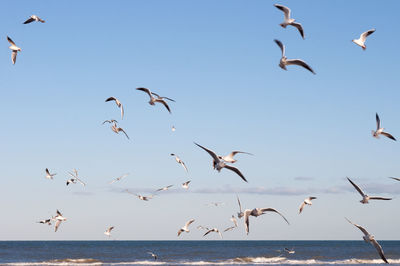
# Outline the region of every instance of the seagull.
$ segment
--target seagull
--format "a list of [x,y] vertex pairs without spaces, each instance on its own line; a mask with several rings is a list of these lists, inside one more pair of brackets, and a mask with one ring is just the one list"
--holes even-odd
[[304,39],[304,32],[301,24],[296,22],[295,23],[295,19],[291,18],[290,19],[291,11],[288,7],[282,5],[276,4],[274,6],[284,12],[284,22],[280,24],[281,27],[286,28],[288,25],[296,27],[298,30],[303,39]]
[[219,159],[217,155],[212,151],[196,143],[195,143],[196,145],[206,151],[213,159],[213,167],[219,172],[224,168],[228,169],[234,172],[239,175],[242,179],[243,181],[248,182],[238,168],[227,165],[224,161]]
[[139,198],[140,200],[147,201],[153,198],[153,195],[148,196],[144,196],[133,193],[132,193],[126,189],[126,193],[127,191],[128,193],[133,195]]
[[161,191],[166,191],[171,187],[174,185],[169,185],[167,186],[156,190],[156,192]]
[[173,133],[174,131],[175,133],[176,129],[173,125],[171,129]]
[[285,46],[279,40],[275,39],[275,43],[279,46],[282,52],[282,57],[281,57],[279,65],[282,69],[287,70],[286,66],[289,65],[296,65],[301,66],[308,70],[314,74],[316,74],[310,66],[302,60],[300,59],[287,59],[287,57],[285,55]]
[[106,99],[105,102],[114,101],[115,101],[116,105],[120,108],[121,114],[121,119],[123,119],[124,113],[124,109],[122,104],[117,98],[113,97],[110,97]]
[[280,215],[287,223],[289,226],[289,223],[287,219],[279,212],[276,210],[272,208],[254,208],[253,210],[247,209],[244,212],[244,217],[245,229],[248,236],[249,232],[249,217],[252,216],[257,217],[261,215],[265,214],[265,212],[274,212]]
[[114,226],[112,226],[110,227],[103,233],[109,237],[111,237],[111,232],[114,228]]
[[375,29],[371,29],[365,32],[360,35],[359,39],[353,39],[352,42],[356,44],[361,47],[362,47],[363,50],[366,50],[366,46],[365,44],[366,38],[370,35],[375,32]]
[[189,188],[189,183],[192,181],[188,180],[190,181],[187,181],[183,183],[182,184],[182,188],[187,189]]
[[237,199],[239,207],[239,213],[238,211],[237,216],[240,220],[244,215],[244,214],[242,210],[241,203],[238,196],[237,195]]
[[129,139],[129,137],[125,131],[121,127],[117,127],[117,123],[116,125],[115,121],[111,127],[112,131],[116,133],[117,134],[119,134],[120,130],[121,131],[125,134],[128,139]]
[[80,182],[83,186],[87,185],[85,183],[81,181],[78,177],[78,173],[76,169],[73,169],[74,173],[68,172],[68,173],[73,177],[68,180],[67,181],[66,183],[67,187],[70,183],[77,184],[75,183]]
[[155,260],[157,260],[158,256],[155,254],[151,252],[147,252],[147,254],[151,255],[154,259]]
[[385,263],[389,263],[385,257],[384,254],[382,247],[379,244],[375,239],[373,235],[369,234],[367,230],[361,226],[356,224],[345,218],[348,222],[352,224],[362,231],[363,235],[364,234],[363,238],[366,243],[368,243],[368,242],[372,244],[378,252],[381,258]]
[[246,152],[238,151],[234,151],[229,154],[225,156],[218,156],[219,158],[220,159],[228,163],[234,163],[238,161],[233,158],[237,153],[249,154],[247,155],[253,155],[253,154]]
[[[155,105],[156,102],[162,103],[165,106],[169,113],[171,113],[171,111],[168,105],[164,99],[170,100],[171,101],[175,101],[171,99],[166,97],[161,97],[157,94],[152,92],[147,88],[143,88],[141,87],[136,89],[145,92],[149,95],[150,99],[149,104],[151,105]],[[155,95],[158,98],[154,98]]]
[[28,24],[34,21],[44,23],[46,22],[40,18],[39,17],[35,15],[31,15],[29,19],[28,19],[22,24]]
[[396,139],[390,134],[383,131],[385,129],[381,127],[380,123],[380,119],[377,113],[376,114],[376,119],[377,127],[376,131],[372,130],[372,134],[375,138],[379,139],[379,135],[382,135],[387,137],[391,139],[396,141]]
[[293,249],[291,250],[287,248],[284,248],[284,252],[285,251],[289,254],[294,254],[295,252]]
[[185,164],[178,156],[173,153],[170,154],[170,155],[175,157],[175,159],[178,163],[182,165],[182,166],[186,171],[187,173],[188,171],[188,170]]
[[400,178],[392,177],[388,177],[395,180],[400,181]]
[[316,197],[309,197],[305,199],[304,200],[300,206],[299,210],[299,214],[300,214],[305,206],[306,205],[310,205],[311,207],[312,203],[312,200],[316,199]]
[[110,120],[106,120],[101,124],[105,124],[106,122],[109,123],[118,123],[118,121],[116,120],[112,119]]
[[203,236],[203,237],[212,232],[214,232],[218,233],[222,240],[222,237],[223,239],[221,232],[216,228],[211,228],[213,229],[209,229]]
[[366,204],[369,203],[369,200],[392,200],[392,198],[375,197],[372,197],[367,195],[353,182],[347,177],[348,180],[361,195],[364,198],[360,201],[362,204]]
[[123,174],[123,175],[118,177],[110,182],[109,184],[113,184],[114,182],[119,181],[123,178],[129,175],[129,173],[125,173],[127,174]]
[[232,230],[236,228],[235,226],[232,226],[227,228],[223,231],[226,232]]
[[180,229],[179,230],[177,236],[181,236],[179,235],[183,232],[187,232],[188,233],[191,231],[188,228],[190,225],[191,224],[196,220],[192,219],[190,220]]
[[39,221],[36,223],[48,224],[50,227],[51,223],[51,219],[46,219],[44,220]]
[[238,227],[238,224],[236,219],[234,215],[231,215],[233,216],[229,219],[234,223],[235,227]]
[[55,174],[57,173],[51,174],[48,169],[48,168],[45,169],[46,175],[45,177],[48,179],[53,179],[53,176],[57,175]]
[[18,51],[21,51],[21,48],[17,46],[16,45],[11,38],[7,36],[7,38],[8,42],[12,45],[8,48],[12,50],[12,54],[11,56],[13,64],[15,64]]
[[55,227],[55,232],[57,232],[58,228],[60,225],[62,221],[66,221],[67,220],[66,218],[62,216],[61,212],[58,210],[56,211],[57,215],[53,218],[56,222]]

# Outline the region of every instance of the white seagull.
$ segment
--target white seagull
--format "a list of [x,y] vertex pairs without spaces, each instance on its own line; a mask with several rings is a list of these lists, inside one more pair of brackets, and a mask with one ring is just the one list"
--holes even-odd
[[124,113],[124,109],[122,103],[116,98],[114,97],[110,97],[106,99],[105,102],[114,101],[115,101],[116,105],[120,108],[121,115],[121,119],[123,119]]
[[233,158],[236,154],[240,153],[244,154],[253,155],[253,154],[246,152],[238,151],[234,151],[229,154],[225,156],[218,156],[219,158],[228,163],[234,163],[238,161]]
[[213,229],[209,229],[203,236],[203,237],[212,232],[218,233],[221,239],[223,238],[223,237],[220,231],[216,228],[211,228]]
[[57,173],[51,174],[48,169],[48,168],[45,169],[46,175],[45,177],[48,179],[53,179],[53,176],[57,175],[55,174]]
[[294,254],[295,252],[296,251],[292,249],[292,250],[289,249],[285,247],[284,250],[285,251],[289,254]]
[[312,200],[316,199],[316,197],[309,197],[305,199],[304,200],[300,206],[299,210],[299,214],[300,214],[305,206],[306,205],[310,205],[311,207],[312,203]]
[[169,185],[167,186],[166,186],[162,188],[156,190],[156,192],[162,191],[166,191],[171,187],[174,185]]
[[363,50],[367,49],[366,48],[365,42],[367,37],[376,31],[374,30],[376,29],[371,29],[365,32],[360,35],[359,39],[353,39],[352,42],[356,44],[361,47],[362,47]]
[[192,181],[188,180],[190,181],[187,181],[183,183],[182,184],[182,188],[187,189],[189,188],[189,183]]
[[123,178],[129,175],[129,173],[125,173],[127,174],[123,174],[123,175],[118,177],[110,182],[109,184],[113,184],[115,182],[119,181]]
[[78,182],[80,182],[84,187],[86,184],[78,178],[78,173],[76,169],[73,169],[74,173],[68,172],[70,176],[71,176],[73,177],[68,180],[67,179],[66,185],[68,186],[70,183],[75,184]]
[[379,139],[379,135],[382,135],[387,137],[391,139],[396,141],[396,140],[392,135],[388,133],[383,131],[385,129],[381,127],[380,123],[380,119],[378,114],[376,112],[376,121],[377,127],[376,131],[372,130],[372,136],[378,139]]
[[212,151],[196,143],[195,143],[196,145],[206,151],[213,159],[213,167],[219,172],[224,168],[228,169],[234,172],[241,177],[243,181],[248,182],[238,168],[227,165],[223,160],[220,160],[218,156]]
[[21,48],[17,46],[16,45],[11,38],[7,36],[7,39],[10,44],[9,49],[13,50],[12,51],[11,57],[12,59],[13,64],[15,64],[16,63],[16,59],[18,51],[21,51]]
[[[145,92],[149,95],[150,99],[149,104],[152,105],[156,105],[154,104],[158,102],[162,104],[163,104],[170,114],[171,112],[170,108],[164,99],[171,100],[169,101],[174,101],[174,100],[167,97],[161,97],[157,94],[152,92],[147,88],[140,87],[140,88],[135,89],[138,90]],[[153,97],[156,96],[157,98]]]
[[111,232],[114,228],[114,226],[112,226],[110,227],[103,233],[109,237],[111,237]]
[[159,257],[155,254],[151,252],[147,252],[147,254],[151,255],[154,259],[155,260],[159,259],[157,258]]
[[363,235],[364,234],[363,238],[366,243],[371,243],[375,248],[378,252],[381,258],[385,263],[389,263],[385,257],[384,254],[382,247],[379,244],[375,239],[373,235],[369,234],[367,230],[361,226],[352,222],[346,218],[345,218],[348,222],[352,224],[362,231]]
[[353,186],[361,195],[364,198],[360,201],[362,204],[366,204],[369,203],[369,200],[392,200],[392,198],[385,198],[381,197],[369,196],[362,191],[356,184],[347,177],[348,180]]
[[148,196],[144,196],[133,193],[132,193],[127,189],[126,188],[126,192],[128,192],[128,193],[133,195],[137,197],[141,200],[144,201],[148,201],[153,198],[153,195]]
[[34,21],[38,22],[45,23],[45,20],[43,20],[37,16],[35,15],[31,15],[29,19],[28,19],[22,24],[28,24]]
[[280,215],[287,223],[289,226],[289,223],[287,219],[279,212],[276,210],[272,208],[254,208],[253,210],[247,209],[244,212],[244,218],[245,230],[248,235],[249,233],[249,217],[252,216],[257,217],[266,213],[267,212],[274,212]]
[[185,164],[176,154],[172,153],[170,155],[175,157],[176,162],[182,165],[182,167],[186,170],[184,171],[188,172],[188,170]]
[[60,227],[61,222],[68,220],[64,217],[63,216],[59,210],[56,211],[57,214],[54,218],[53,216],[53,220],[55,220],[56,221],[55,226],[55,232],[57,232],[59,225]]
[[285,47],[282,43],[282,42],[276,39],[275,38],[275,43],[280,47],[282,54],[279,65],[282,69],[287,70],[286,66],[289,65],[297,65],[302,67],[310,71],[311,73],[316,74],[310,66],[302,60],[300,59],[287,59],[287,57],[285,55]]
[[179,235],[183,232],[189,233],[191,231],[188,228],[190,225],[191,224],[196,220],[192,219],[190,220],[180,229],[179,230],[177,234],[177,236],[181,236]]
[[121,127],[117,127],[117,123],[116,125],[115,121],[111,127],[112,131],[116,133],[117,134],[122,131],[129,140],[129,137],[125,131]]
[[276,4],[274,6],[284,12],[284,19],[283,23],[280,24],[281,27],[286,28],[288,25],[293,26],[298,29],[299,32],[303,39],[304,39],[304,32],[301,24],[294,21],[296,20],[290,17],[291,13],[291,10],[287,7],[282,5]]

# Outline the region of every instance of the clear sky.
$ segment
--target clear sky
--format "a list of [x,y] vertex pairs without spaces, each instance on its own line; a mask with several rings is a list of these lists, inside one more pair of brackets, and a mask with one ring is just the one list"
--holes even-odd
[[[398,48],[398,1],[295,1],[183,1],[18,1],[1,3],[0,16],[2,47],[0,51],[0,85],[3,100],[0,106],[3,128],[1,132],[0,240],[65,240],[108,239],[102,234],[108,226],[115,225],[114,238],[131,240],[176,239],[177,230],[190,218],[196,219],[191,232],[179,238],[189,240],[203,239],[197,225],[222,228],[231,227],[230,216],[237,212],[236,195],[240,196],[244,208],[273,207],[282,212],[291,223],[290,227],[277,215],[269,214],[250,220],[250,234],[246,237],[242,219],[238,229],[224,234],[224,239],[361,239],[361,233],[345,221],[344,216],[364,226],[379,239],[400,239],[400,216],[398,212],[400,183],[387,177],[400,175],[399,144],[386,138],[374,139],[370,131],[375,128],[375,112],[379,113],[383,127],[400,139]],[[250,152],[256,156],[238,155],[236,165],[248,179],[248,184],[226,169],[218,173],[211,168],[211,156],[194,145],[193,140],[223,155],[235,149]],[[287,58],[302,58],[316,71],[316,76],[297,66],[289,66],[287,72],[279,68],[280,50],[272,39],[279,39],[285,44]],[[171,116],[161,105],[150,106],[144,92],[135,91],[136,87],[147,87],[160,94],[174,99]],[[292,16],[304,26],[305,41],[293,27],[281,28],[283,13],[274,7],[275,2],[292,8]],[[361,197],[347,181],[346,176],[350,177],[368,193],[394,198],[395,200],[361,205]],[[52,228],[35,222],[55,214],[58,208],[68,219],[55,234]],[[170,192],[161,193],[149,202],[143,202],[122,191],[126,189],[147,195],[156,189],[171,184],[175,185]],[[350,41],[372,27],[377,31],[368,38],[366,52]],[[116,118],[131,138],[115,134],[102,120]],[[72,168],[77,169],[86,186],[64,185]],[[7,35],[21,48],[16,65],[12,65]],[[103,101],[113,95],[125,105],[125,118],[121,121],[117,105]],[[298,208],[303,199],[309,196],[319,197],[299,215]],[[32,14],[40,15],[47,23],[21,24]],[[177,153],[190,169],[187,175],[170,154]],[[57,174],[53,180],[44,179],[46,167]],[[107,183],[126,172],[131,174],[113,185]],[[180,183],[192,179],[189,191],[181,190]],[[211,202],[225,202],[221,207],[205,206]],[[206,239],[218,239],[216,234]],[[171,132],[172,124],[178,130]]]

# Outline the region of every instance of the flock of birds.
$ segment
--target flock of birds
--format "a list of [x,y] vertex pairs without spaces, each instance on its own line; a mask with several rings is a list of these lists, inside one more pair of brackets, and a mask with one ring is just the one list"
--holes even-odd
[[[273,208],[264,208],[242,209],[241,203],[239,197],[236,198],[239,206],[239,211],[236,216],[232,215],[230,219],[233,225],[223,230],[224,233],[233,230],[238,227],[238,219],[244,218],[245,233],[249,235],[250,216],[257,217],[270,212],[280,215],[287,224],[290,224],[283,214]],[[241,151],[234,151],[227,155],[223,156],[219,155],[213,151],[197,143],[193,143],[198,147],[208,153],[212,159],[212,167],[219,172],[224,168],[233,172],[239,176],[245,183],[247,180],[240,170],[232,165],[237,161],[234,156],[240,153],[250,155],[254,154]],[[305,62],[300,59],[287,59],[285,55],[285,47],[280,40],[274,39],[275,42],[281,50],[281,57],[279,65],[282,69],[287,70],[287,65],[295,65],[300,66],[315,74],[314,70]],[[294,26],[298,31],[304,40],[304,30],[301,24],[295,21],[291,16],[291,10],[286,6],[275,4],[274,6],[284,13],[284,20],[280,25],[281,27]],[[175,102],[173,99],[161,96],[147,88],[140,87],[135,90],[145,92],[149,97],[149,104],[153,106],[157,103],[162,104],[170,114],[172,112],[167,102]],[[346,218],[347,221],[359,229],[364,234],[363,238],[365,242],[370,243],[375,247],[384,262],[388,263],[382,248],[372,235],[363,227],[350,221]],[[61,223],[67,220],[58,209],[55,216],[37,222],[49,225],[55,223],[54,230],[56,233]],[[360,187],[353,182],[350,178],[347,178],[351,185],[361,194],[362,198],[361,203],[366,205],[371,200],[391,200],[391,198],[386,198],[373,196],[369,196],[362,191]],[[372,136],[378,139],[381,135],[395,141],[396,139],[382,128],[378,114],[376,114],[376,130],[372,130]],[[143,201],[149,201],[159,192],[166,191],[174,185],[170,185],[155,190],[153,195],[145,196],[132,193],[126,189],[126,192],[131,194]],[[71,177],[66,181],[66,185],[75,184],[79,183],[84,186],[86,185],[78,176],[78,171],[74,168],[72,172],[67,172]],[[17,55],[21,50],[9,36],[7,39],[10,44],[12,64],[16,64]],[[359,38],[352,41],[357,45],[366,50],[365,39],[376,30],[372,29],[361,34]],[[129,139],[128,135],[123,128],[118,126],[118,121],[113,119],[102,122],[111,124],[111,130],[117,134],[121,132]],[[199,225],[197,228],[205,231],[204,236],[214,233],[218,234],[222,240],[223,237],[222,232],[217,228],[211,228]],[[120,110],[121,119],[124,119],[124,107],[120,100],[114,97],[109,97],[104,102],[114,102]],[[196,221],[194,219],[190,219],[178,230],[177,234],[178,238],[183,232],[190,233],[189,226]],[[304,199],[299,208],[299,215],[307,204],[311,206],[316,197],[311,196]],[[23,23],[27,24],[35,22],[45,23],[45,21],[34,14]],[[175,153],[169,154],[188,172],[186,164]],[[47,167],[44,172],[47,179],[53,179],[56,173],[51,173]],[[120,181],[130,174],[127,173],[112,180],[109,184]],[[104,233],[106,236],[111,237],[111,232],[115,226],[110,226]],[[181,184],[181,187],[187,190],[191,181],[189,180]],[[285,248],[285,251],[291,255],[296,251]],[[151,252],[147,253],[157,260],[158,256]],[[211,205],[220,206],[222,203],[213,203]],[[390,177],[395,180],[400,181],[400,178]],[[175,127],[172,127],[172,131],[175,131]]]

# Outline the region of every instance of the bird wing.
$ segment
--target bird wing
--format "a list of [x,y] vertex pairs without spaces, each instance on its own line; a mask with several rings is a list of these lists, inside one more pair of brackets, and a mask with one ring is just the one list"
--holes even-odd
[[11,38],[7,36],[7,39],[9,43],[15,46],[16,46],[16,45]]
[[56,233],[62,221],[61,220],[57,220],[57,222],[55,224],[55,231]]
[[371,200],[392,200],[392,198],[377,197],[373,196],[368,198]]
[[238,168],[227,165],[225,165],[224,168],[226,168],[230,170],[235,172],[236,173],[246,182],[248,182],[244,176],[243,175]]
[[211,229],[207,231],[203,236],[203,237],[210,233],[211,232],[213,232],[213,229]]
[[240,212],[242,212],[242,208],[241,203],[238,196],[237,197],[238,204],[239,206]]
[[105,102],[114,101],[118,100],[114,97],[110,97],[106,99]]
[[185,230],[179,229],[177,235],[177,236],[181,236],[179,235]]
[[396,139],[390,134],[386,132],[383,132],[382,130],[381,134],[391,139],[396,141]]
[[28,24],[36,20],[31,17],[30,18],[26,20],[23,24]]
[[385,258],[384,253],[382,248],[379,244],[374,238],[371,242],[378,252],[382,260],[386,263],[388,263],[387,259]]
[[45,170],[46,174],[50,176],[50,173],[47,167]]
[[61,212],[58,210],[56,210],[57,215],[58,215],[62,216]]
[[219,162],[220,161],[217,155],[212,151],[194,142],[195,144],[204,150],[209,153],[209,155],[213,158],[215,162]]
[[347,177],[348,180],[360,194],[364,197],[365,195],[361,189],[353,182]]
[[41,23],[45,23],[45,20],[42,19],[38,17],[38,19]]
[[376,112],[376,116],[377,130],[381,129],[380,128],[380,119],[378,114]]
[[84,187],[86,184],[78,178],[75,179],[80,182]]
[[228,156],[232,157],[239,153],[251,155],[254,155],[252,154],[247,152],[239,151],[235,151],[231,152]]
[[192,219],[188,221],[185,225],[186,228],[196,220]]
[[234,229],[236,227],[233,226],[231,227],[229,227],[224,230],[224,232],[226,232]]
[[152,92],[150,93],[158,98],[161,98],[159,94]]
[[251,211],[252,210],[245,210],[244,214],[244,218],[245,230],[248,236],[249,232],[249,218]]
[[286,61],[287,65],[296,65],[301,66],[308,70],[314,74],[316,74],[312,68],[306,63],[303,60],[299,59],[291,59]]
[[167,97],[162,97],[163,99],[167,99],[167,100],[175,102],[176,101],[172,99]]
[[16,62],[17,55],[17,51],[12,51],[11,57],[12,59],[13,64],[17,63]]
[[388,177],[395,180],[400,181],[400,178],[392,177]]
[[300,206],[299,211],[299,215],[301,213],[303,209],[306,204],[304,201],[303,201],[301,205]]
[[365,32],[360,35],[360,38],[362,42],[365,42],[367,37],[376,31],[374,30],[376,29],[371,29]]
[[138,90],[145,92],[149,95],[150,98],[152,98],[152,92],[147,88],[140,87],[140,88],[135,89]]
[[117,131],[120,132],[121,131],[125,134],[128,139],[129,139],[129,137],[125,131],[121,128],[117,128]]
[[285,55],[285,47],[280,40],[274,39],[275,43],[280,47],[282,53],[282,57],[286,56]]
[[107,232],[111,232],[114,228],[114,226],[112,226],[108,228],[107,231]]
[[180,161],[180,163],[182,166],[186,171],[187,173],[188,171],[188,170],[184,162],[182,161]]
[[124,113],[124,109],[122,104],[120,105],[121,113],[121,119],[123,119]]
[[346,220],[350,223],[355,226],[362,231],[365,236],[368,236],[369,234],[367,230],[361,226],[352,222],[348,219],[345,217]]
[[231,220],[233,222],[236,228],[238,225],[237,221],[234,215],[232,215]]
[[303,39],[304,39],[304,33],[303,28],[301,24],[296,22],[291,22],[293,23],[289,24],[297,28],[299,32]]
[[284,19],[286,20],[290,19],[290,15],[291,11],[288,7],[281,5],[277,4],[273,5],[279,9],[284,12]]
[[171,111],[168,105],[164,100],[160,99],[157,99],[154,101],[162,103],[166,108],[167,109],[170,114],[171,112]]
[[280,215],[287,223],[287,224],[291,225],[290,224],[286,218],[278,211],[272,208],[262,208],[261,210],[263,213],[268,211],[270,212],[274,212]]

